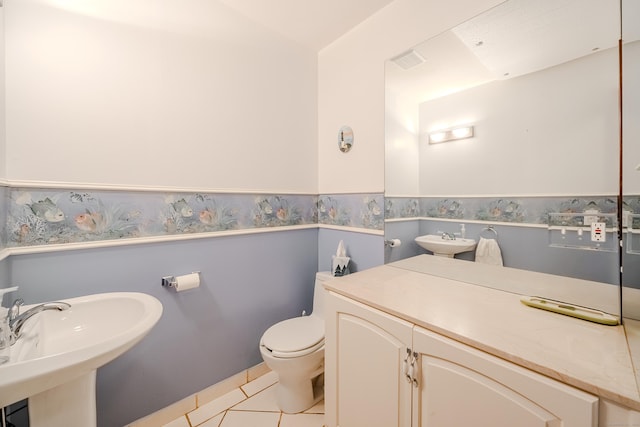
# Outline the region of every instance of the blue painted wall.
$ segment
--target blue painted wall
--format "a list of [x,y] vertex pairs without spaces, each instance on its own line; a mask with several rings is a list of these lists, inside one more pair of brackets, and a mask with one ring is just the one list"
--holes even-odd
[[[623,235],[623,246],[624,250],[623,255],[623,260],[624,272],[622,284],[626,287],[640,289],[640,261],[640,248],[637,247],[637,237],[634,237],[635,241],[635,246],[629,247],[629,235]],[[638,317],[638,312],[633,315]]]
[[[8,287],[11,283],[10,260],[8,257],[0,261],[0,288]],[[9,302],[10,296],[6,296],[6,300],[5,307]]]
[[[318,257],[318,229],[307,229],[195,240],[26,255],[15,255],[10,258],[13,282],[20,286],[20,295],[28,304],[102,292],[123,291],[145,292],[162,301],[164,311],[161,320],[144,340],[127,353],[98,370],[98,425],[102,427],[121,426],[164,407],[262,361],[258,349],[259,337],[268,327],[280,320],[311,310],[314,279]],[[196,270],[201,271],[202,283],[200,288],[179,293],[160,287],[161,276],[186,274]]]
[[345,246],[347,256],[351,257],[349,268],[351,272],[357,272],[383,264],[384,261],[382,249],[384,236],[378,235],[330,229],[320,229],[318,243],[318,271],[327,271],[331,270],[332,255],[335,255],[340,240],[342,240]]
[[421,235],[420,228],[420,220],[416,219],[398,222],[387,222],[385,226],[385,240],[399,239],[401,243],[400,247],[394,247],[384,246],[384,255],[385,263],[389,263],[421,254],[426,253],[414,241],[415,237]]

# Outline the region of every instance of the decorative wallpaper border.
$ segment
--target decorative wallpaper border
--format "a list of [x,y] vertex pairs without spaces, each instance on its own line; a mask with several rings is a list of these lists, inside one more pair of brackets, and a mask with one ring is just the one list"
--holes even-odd
[[0,185],[0,252],[6,249],[7,243],[7,232],[6,228],[7,220],[8,193],[9,193],[8,187]]
[[320,195],[318,199],[318,222],[321,224],[353,227],[355,223],[360,228],[379,230],[384,230],[384,198],[382,194],[366,194],[362,195],[345,194],[341,195]]
[[110,241],[122,239],[212,234],[240,230],[253,230],[324,224],[360,229],[383,230],[382,194],[323,195],[226,193],[73,189],[0,187],[0,224],[4,225],[0,231],[0,249]]
[[[579,213],[587,211],[596,211],[602,213],[617,213],[617,196],[595,196],[593,197],[516,197],[492,198],[486,197],[470,198],[391,197],[385,199],[385,219],[417,218],[418,217],[484,221],[529,224],[548,224],[549,220],[548,214],[553,212],[568,213]],[[625,208],[640,210],[640,196],[630,196],[625,198]]]
[[[640,214],[640,195],[624,195],[623,198],[623,212],[627,212],[633,214]],[[632,229],[640,229],[640,218],[633,218],[632,223],[633,224],[629,224]]]
[[[0,186],[0,251],[7,249],[109,241],[122,239],[213,234],[227,234],[232,231],[271,229],[282,227],[322,225],[355,229],[384,231],[384,219],[435,218],[546,225],[550,212],[577,213],[593,210],[603,213],[616,213],[616,196],[572,197],[483,197],[471,198],[393,197],[384,198],[383,194],[346,194],[324,195],[153,191],[25,187]],[[623,210],[640,215],[640,195],[625,196]]]

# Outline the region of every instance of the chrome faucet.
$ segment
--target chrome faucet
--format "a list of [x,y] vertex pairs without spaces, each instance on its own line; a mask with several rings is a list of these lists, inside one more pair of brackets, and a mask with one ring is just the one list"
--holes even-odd
[[442,235],[442,239],[445,240],[456,240],[456,238],[455,234],[448,232],[443,232]]
[[20,313],[20,308],[24,303],[23,299],[19,299],[14,302],[9,310],[8,317],[9,325],[9,329],[12,335],[12,343],[20,337],[21,330],[25,322],[33,316],[45,310],[57,310],[62,311],[71,307],[70,304],[63,302],[52,302],[40,304],[31,308],[23,313]]

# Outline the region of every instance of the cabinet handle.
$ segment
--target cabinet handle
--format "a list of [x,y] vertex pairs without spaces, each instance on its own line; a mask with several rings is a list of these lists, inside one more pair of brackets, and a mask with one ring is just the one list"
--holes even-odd
[[419,384],[417,379],[418,375],[418,366],[416,362],[417,362],[418,356],[419,356],[417,352],[413,352],[411,360],[410,370],[411,374],[411,379],[414,387],[417,388]]
[[407,352],[406,356],[403,361],[403,373],[407,381],[407,382],[411,383],[412,381],[411,373],[409,371],[409,359],[411,356],[411,349],[407,348],[406,352]]

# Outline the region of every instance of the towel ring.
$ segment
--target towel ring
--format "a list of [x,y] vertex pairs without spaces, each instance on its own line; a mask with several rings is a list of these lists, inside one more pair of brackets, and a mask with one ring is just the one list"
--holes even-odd
[[481,232],[481,234],[486,231],[493,232],[495,236],[496,240],[498,236],[498,232],[495,229],[493,225],[489,225],[489,226],[484,228]]

